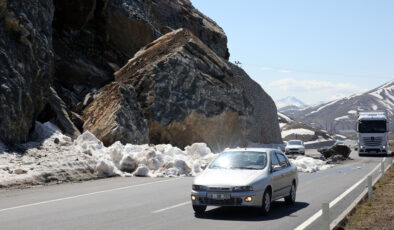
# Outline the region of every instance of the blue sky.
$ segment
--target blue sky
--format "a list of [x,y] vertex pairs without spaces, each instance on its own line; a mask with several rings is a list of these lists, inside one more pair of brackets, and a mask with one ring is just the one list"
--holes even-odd
[[231,61],[240,61],[245,71],[267,91],[275,100],[289,96],[294,96],[308,103],[315,103],[353,94],[374,88],[394,79],[394,1],[372,0],[368,1],[356,0],[312,0],[308,1],[296,0],[273,0],[269,1],[257,0],[191,0],[194,6],[221,26],[227,35]]

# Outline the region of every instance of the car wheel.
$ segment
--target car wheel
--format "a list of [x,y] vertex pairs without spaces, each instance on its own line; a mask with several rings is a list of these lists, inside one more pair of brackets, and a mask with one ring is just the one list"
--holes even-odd
[[204,214],[207,207],[206,205],[192,205],[193,207],[194,212],[195,210],[195,215],[200,216]]
[[295,203],[296,195],[296,189],[294,184],[293,182],[291,188],[290,193],[289,195],[285,197],[285,202],[287,205],[291,205]]
[[269,213],[271,206],[271,195],[269,191],[267,190],[266,189],[263,195],[261,211],[262,215],[267,215]]

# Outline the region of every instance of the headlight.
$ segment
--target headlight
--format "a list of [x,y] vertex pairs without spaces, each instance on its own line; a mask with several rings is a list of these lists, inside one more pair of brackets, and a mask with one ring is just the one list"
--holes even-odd
[[242,192],[249,191],[253,191],[253,187],[251,186],[236,186],[231,189],[235,192]]
[[381,147],[384,149],[386,149],[386,146],[384,145]]
[[360,149],[363,149],[365,147],[361,145],[360,144]]
[[198,185],[192,185],[192,189],[196,191],[206,191],[207,189],[207,187],[206,186]]

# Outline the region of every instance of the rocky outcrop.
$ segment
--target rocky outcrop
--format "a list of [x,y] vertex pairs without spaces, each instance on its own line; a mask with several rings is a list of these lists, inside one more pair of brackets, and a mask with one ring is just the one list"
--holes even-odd
[[247,139],[254,142],[273,143],[281,143],[281,134],[279,128],[278,130],[279,125],[277,117],[277,111],[276,106],[274,102],[270,96],[262,89],[262,87],[249,77],[244,70],[237,66],[231,63],[227,63],[229,64],[234,75],[235,80],[239,87],[243,89],[246,97],[251,104],[254,109],[251,115],[248,120],[247,127]]
[[0,0],[0,92],[0,139],[4,142],[9,144],[17,142],[27,141],[29,131],[33,126],[38,115],[45,106],[50,87],[53,64],[52,39],[52,20],[54,8],[51,0],[33,0],[28,2],[22,1],[14,1]]
[[68,107],[76,113],[81,108],[79,104],[89,92],[102,87],[113,80],[113,73],[126,63],[128,59],[132,58],[136,52],[146,45],[168,32],[183,27],[188,28],[220,56],[227,59],[229,55],[227,48],[227,38],[222,29],[214,22],[195,9],[188,0],[179,0],[175,1],[165,0],[88,0],[84,1],[70,0],[55,0],[54,3],[56,8],[54,20],[54,49],[56,54],[54,79],[58,93],[64,101],[73,101]]
[[[170,143],[180,147],[196,142],[205,142],[216,151],[220,150],[226,147],[246,145],[246,140],[258,140],[260,134],[264,134],[267,142],[281,142],[276,116],[271,118],[269,113],[264,117],[264,108],[276,111],[273,101],[265,94],[263,90],[244,73],[232,71],[237,68],[218,56],[189,30],[185,29],[180,29],[163,36],[147,46],[145,50],[141,51],[120,70],[114,74],[116,81],[133,86],[138,95],[138,99],[149,125],[149,135],[151,143]],[[246,93],[245,85],[255,92]],[[259,96],[263,97],[258,101]],[[261,110],[256,107],[261,106]]]
[[120,141],[125,144],[126,143],[140,144],[149,142],[148,135],[148,127],[142,111],[137,100],[137,95],[132,87],[124,84],[115,82],[108,85],[103,88],[95,100],[86,107],[83,112],[83,118],[85,122],[83,126],[84,131],[88,130],[98,138],[106,145],[110,145],[116,141]]

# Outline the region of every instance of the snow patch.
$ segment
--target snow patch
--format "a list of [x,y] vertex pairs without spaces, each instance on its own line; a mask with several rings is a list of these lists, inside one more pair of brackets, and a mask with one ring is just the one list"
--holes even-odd
[[349,114],[357,114],[357,111],[353,110],[349,110],[348,113]]
[[293,134],[302,135],[315,135],[315,132],[311,130],[300,128],[296,129],[285,130],[281,132],[282,138],[284,138],[288,136]]
[[301,172],[311,173],[313,172],[325,170],[330,168],[334,167],[334,165],[328,164],[326,164],[326,162],[322,160],[315,159],[310,157],[300,156],[299,156],[295,159],[289,159],[291,163],[295,165],[296,166],[298,171]]

